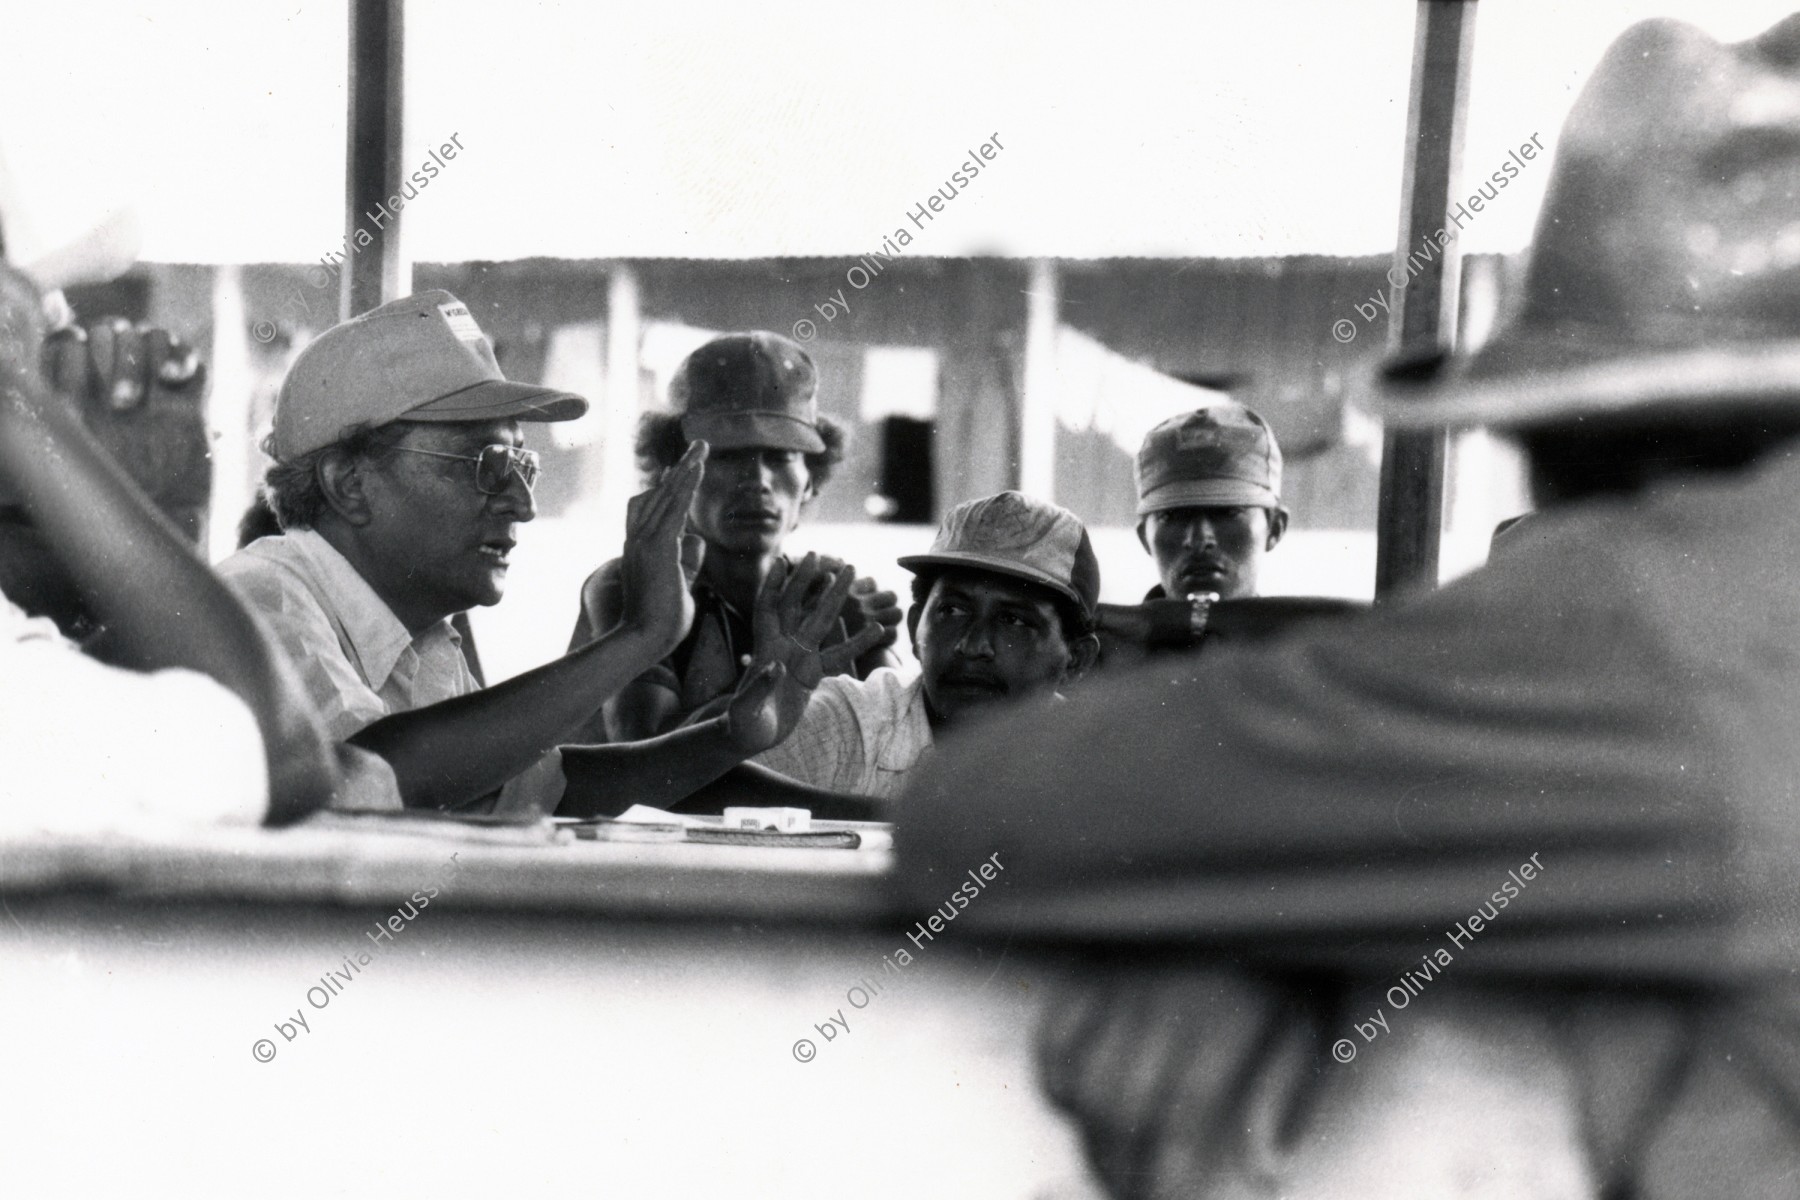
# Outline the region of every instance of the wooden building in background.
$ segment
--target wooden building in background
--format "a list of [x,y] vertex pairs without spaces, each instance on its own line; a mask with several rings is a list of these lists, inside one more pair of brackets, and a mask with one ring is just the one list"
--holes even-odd
[[[1141,404],[1181,402],[1169,380],[1191,384],[1196,405],[1218,388],[1263,413],[1287,452],[1286,496],[1299,528],[1374,529],[1380,432],[1344,404],[1349,379],[1372,366],[1386,344],[1385,316],[1369,302],[1385,290],[1385,258],[1298,258],[1050,260],[902,258],[881,265],[837,258],[589,261],[548,259],[417,265],[415,288],[445,287],[466,301],[494,340],[504,369],[514,378],[577,386],[597,407],[577,445],[549,437],[540,507],[551,516],[599,490],[618,498],[637,488],[628,438],[639,410],[662,404],[657,356],[713,331],[761,327],[791,334],[804,320],[822,380],[821,409],[853,429],[852,452],[815,508],[815,520],[853,523],[891,512],[925,522],[966,498],[1049,479],[1051,496],[1097,526],[1133,524],[1132,452]],[[214,521],[241,508],[262,467],[255,445],[288,362],[336,315],[337,279],[322,266],[258,265],[239,267],[146,264],[118,283],[71,297],[85,316],[121,314],[160,322],[194,340],[210,365]],[[1465,324],[1491,321],[1504,263],[1478,257],[1465,265]],[[1057,351],[1094,344],[1141,371],[1059,379]],[[1048,352],[1050,400],[1027,396],[1046,375],[1031,355]],[[140,461],[187,461],[147,442],[135,452]]]

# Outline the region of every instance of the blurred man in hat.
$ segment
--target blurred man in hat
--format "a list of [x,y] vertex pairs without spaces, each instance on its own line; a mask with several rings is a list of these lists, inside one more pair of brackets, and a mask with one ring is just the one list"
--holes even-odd
[[1791,1195],[1800,1172],[1800,876],[1800,588],[1800,223],[1800,16],[1735,46],[1673,21],[1646,22],[1622,36],[1596,71],[1566,124],[1516,319],[1475,356],[1400,367],[1380,397],[1388,421],[1411,425],[1484,424],[1515,432],[1526,450],[1540,510],[1502,564],[1269,652],[1226,651],[1171,685],[1126,673],[1053,712],[1004,718],[980,746],[940,753],[905,796],[900,873],[917,899],[935,899],[945,873],[1002,851],[1010,888],[974,918],[992,928],[1131,943],[1129,971],[1101,977],[1093,1003],[1053,1014],[1043,1059],[1051,1093],[1079,1118],[1096,1166],[1120,1196],[1433,1196],[1468,1194],[1664,1198]]
[[[694,619],[674,651],[607,704],[604,722],[588,730],[594,740],[630,740],[655,735],[726,703],[741,679],[752,648],[752,603],[773,567],[787,562],[781,547],[844,454],[845,432],[817,410],[817,369],[800,344],[772,332],[756,331],[723,335],[698,348],[683,361],[669,388],[673,411],[645,413],[640,420],[637,457],[652,483],[674,468],[693,441],[704,440],[710,447],[708,466],[688,519],[700,557],[687,563],[692,582]],[[846,668],[861,677],[893,661],[883,650],[894,643],[901,615],[897,598],[864,578],[856,582],[839,624],[827,637],[827,648],[843,645],[871,624],[880,628],[876,644]],[[621,617],[622,562],[607,562],[586,581],[571,647],[581,646],[613,627]]]
[[1000,707],[1054,694],[1089,668],[1098,649],[1093,629],[1100,584],[1098,562],[1081,521],[1065,509],[1011,491],[959,505],[946,516],[928,553],[900,558],[899,565],[914,573],[913,602],[905,620],[921,670],[911,680],[886,667],[863,681],[841,676],[821,681],[792,736],[755,761],[801,783],[833,792],[890,799],[898,794],[912,769],[947,730],[961,730]]
[[[657,487],[633,499],[628,513],[620,618],[604,636],[551,663],[484,690],[473,679],[449,617],[500,600],[519,526],[533,519],[538,456],[524,447],[524,423],[573,419],[587,409],[581,397],[503,378],[489,343],[464,304],[445,291],[428,291],[387,304],[326,331],[299,355],[280,389],[274,417],[266,491],[284,532],[252,543],[222,563],[219,570],[269,626],[300,670],[333,735],[378,755],[392,769],[391,804],[464,810],[498,805],[502,810],[549,811],[559,803],[562,781],[553,747],[574,737],[614,692],[668,653],[685,631],[690,607],[681,566],[684,521],[705,469],[705,442],[693,443]],[[773,580],[763,608],[780,615],[732,709],[674,739],[616,751],[620,785],[651,789],[633,797],[652,804],[679,796],[784,734],[803,705],[784,695],[805,675],[802,647],[793,641],[820,596],[841,604],[851,578],[810,564]]]

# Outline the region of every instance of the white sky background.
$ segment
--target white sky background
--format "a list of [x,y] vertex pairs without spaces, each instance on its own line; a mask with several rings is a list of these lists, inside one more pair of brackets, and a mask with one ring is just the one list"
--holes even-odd
[[[559,256],[858,254],[905,222],[914,254],[1235,255],[1386,253],[1395,234],[1414,5],[1401,0],[1273,0],[1207,3],[924,2],[883,5],[756,3],[553,4],[413,0],[408,9],[408,168],[455,132],[467,148],[408,210],[408,253],[417,261]],[[0,1],[0,137],[24,211],[8,219],[17,259],[71,236],[118,205],[138,213],[146,260],[310,262],[341,245],[346,7],[343,3],[182,0],[163,3]],[[1465,171],[1481,177],[1535,131],[1548,145],[1603,47],[1634,19],[1679,15],[1728,40],[1750,36],[1782,17],[1790,0],[1486,0],[1480,6]],[[1513,250],[1526,243],[1548,172],[1528,172],[1465,233],[1465,251]],[[922,232],[903,219],[983,139],[998,132],[1004,151]]]

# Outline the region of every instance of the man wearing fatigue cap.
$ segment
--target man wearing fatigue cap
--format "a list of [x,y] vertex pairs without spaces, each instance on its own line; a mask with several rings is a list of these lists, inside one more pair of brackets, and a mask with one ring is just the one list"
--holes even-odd
[[1205,630],[1213,603],[1256,597],[1262,558],[1282,540],[1290,517],[1280,498],[1282,455],[1272,430],[1259,414],[1235,402],[1225,401],[1160,422],[1146,437],[1136,457],[1138,539],[1157,564],[1160,581],[1138,606],[1101,605],[1100,630],[1108,662],[1131,661],[1142,648],[1191,646]]
[[[695,616],[685,636],[669,655],[620,692],[605,708],[605,721],[588,729],[589,740],[626,740],[651,736],[717,710],[741,680],[751,651],[753,601],[772,570],[788,563],[782,545],[844,454],[845,433],[817,409],[818,372],[800,344],[769,331],[724,334],[705,343],[684,360],[669,387],[672,411],[643,414],[637,444],[639,462],[651,482],[661,479],[696,440],[710,445],[708,466],[691,508],[690,527],[699,537],[700,560],[688,563]],[[860,677],[896,661],[884,649],[895,641],[901,616],[897,597],[863,578],[855,583],[836,627],[827,635],[826,650],[844,645],[872,624],[880,629],[874,647],[843,667]],[[571,647],[584,645],[619,621],[623,567],[618,560],[606,563],[586,581]]]
[[[562,658],[484,691],[472,677],[449,617],[500,600],[519,526],[533,519],[537,455],[524,448],[523,423],[574,419],[587,402],[567,393],[504,379],[488,342],[464,304],[445,291],[428,291],[387,304],[328,330],[298,355],[277,397],[266,490],[284,533],[256,541],[222,563],[219,571],[266,623],[295,664],[335,738],[377,755],[393,773],[385,804],[468,810],[499,804],[504,809],[551,811],[563,791],[554,746],[572,738],[614,692],[668,652],[683,632],[682,521],[704,468],[705,444],[694,445],[658,487],[632,501],[627,532],[628,587],[620,620],[607,635]],[[700,763],[722,769],[766,746],[762,706],[795,682],[770,672],[739,693],[739,706],[675,744],[635,748],[617,763],[622,787],[650,777],[632,771],[646,756],[666,765],[660,785],[636,798],[652,803],[681,795]],[[797,586],[818,587],[816,568]]]
[[1265,650],[1225,650],[1169,687],[1134,672],[1103,680],[1057,711],[1002,719],[977,748],[947,748],[922,770],[902,802],[899,873],[913,901],[938,902],[942,878],[1000,851],[1009,883],[956,928],[1132,944],[1135,968],[1097,975],[1091,1005],[1052,1005],[1041,1058],[1048,1089],[1081,1123],[1095,1164],[1122,1196],[1463,1195],[1473,1178],[1495,1194],[1636,1198],[1791,1195],[1800,1172],[1800,736],[1800,262],[1792,194],[1800,178],[1800,16],[1730,46],[1678,21],[1646,21],[1615,42],[1570,112],[1514,318],[1479,353],[1397,365],[1371,397],[1392,425],[1492,425],[1522,441],[1540,508],[1504,560],[1444,588]]
[[1243,405],[1225,402],[1164,421],[1149,432],[1136,458],[1140,542],[1155,559],[1162,582],[1146,599],[1212,594],[1225,601],[1256,596],[1261,558],[1278,544],[1287,528],[1289,514],[1280,501],[1282,454],[1271,429],[1261,416]]
[[755,761],[802,783],[834,792],[892,799],[925,753],[949,729],[961,730],[996,708],[1051,696],[1090,667],[1098,646],[1092,631],[1100,586],[1098,561],[1081,521],[1065,509],[1009,491],[958,506],[946,516],[928,553],[900,558],[898,564],[914,573],[912,605],[905,620],[921,670],[910,680],[891,668],[879,670],[866,681],[837,676],[819,684],[793,736]]

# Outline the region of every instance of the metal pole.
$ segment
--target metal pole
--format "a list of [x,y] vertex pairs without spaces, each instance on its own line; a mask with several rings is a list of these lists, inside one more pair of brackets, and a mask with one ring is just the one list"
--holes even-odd
[[349,17],[348,96],[345,238],[345,261],[340,292],[339,319],[346,319],[410,292],[410,280],[401,251],[401,211],[389,202],[400,192],[403,112],[404,0],[352,0]]
[[[1399,238],[1390,275],[1390,355],[1413,358],[1452,348],[1456,334],[1461,251],[1456,240],[1429,256],[1417,253],[1426,239],[1444,229],[1459,175],[1477,0],[1419,0],[1417,14]],[[1447,436],[1441,431],[1389,432],[1384,437],[1377,533],[1376,595],[1381,599],[1412,583],[1436,586],[1443,515]]]
[[1028,495],[1048,501],[1055,500],[1056,432],[1057,428],[1056,391],[1057,386],[1055,350],[1060,303],[1060,285],[1055,260],[1039,259],[1032,262],[1020,401],[1019,459],[1017,469],[1018,489]]

